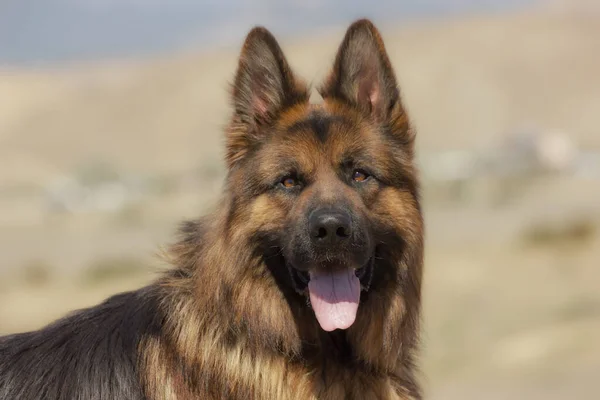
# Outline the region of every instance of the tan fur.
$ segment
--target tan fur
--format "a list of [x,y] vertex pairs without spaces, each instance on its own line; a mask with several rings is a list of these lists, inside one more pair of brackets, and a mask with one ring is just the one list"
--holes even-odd
[[[171,250],[171,261],[179,272],[166,275],[160,282],[162,305],[166,315],[161,335],[144,337],[139,347],[141,374],[148,399],[156,400],[219,399],[384,399],[415,400],[421,398],[414,367],[418,340],[423,253],[423,222],[418,201],[418,181],[413,164],[414,135],[402,106],[384,82],[369,92],[368,101],[385,102],[387,93],[396,102],[388,116],[381,107],[372,117],[338,97],[338,89],[346,96],[357,90],[357,101],[361,101],[361,83],[340,83],[344,78],[332,73],[324,86],[325,101],[319,105],[308,104],[305,87],[293,75],[278,48],[265,30],[250,34],[241,56],[234,91],[234,115],[227,131],[227,161],[230,168],[225,195],[216,211],[187,233]],[[391,248],[385,253],[394,267],[359,309],[356,321],[344,334],[354,358],[348,361],[322,358],[331,351],[310,308],[300,302],[289,302],[257,251],[254,239],[264,232],[279,232],[298,221],[313,201],[329,204],[343,201],[374,224],[398,233],[403,239],[403,248]],[[346,154],[358,150],[369,153],[380,172],[407,180],[407,186],[372,187],[360,193],[341,182],[334,170]],[[296,159],[300,169],[315,181],[292,202],[282,196],[266,193],[253,196],[248,193],[248,183],[258,179],[276,178],[281,160]],[[323,143],[301,127],[295,135],[275,135],[268,132],[283,132],[309,117],[314,111],[338,117],[329,127],[329,136]],[[375,39],[377,53],[387,74],[391,69],[380,35],[371,24],[363,21],[351,26],[349,36],[362,29]],[[252,87],[252,63],[277,77],[276,83],[283,86],[288,80],[287,92],[264,86]],[[391,151],[378,126],[384,117],[402,150]],[[255,154],[253,146],[268,140],[269,144]],[[254,169],[239,167],[250,160]],[[261,65],[256,53],[268,59]]]

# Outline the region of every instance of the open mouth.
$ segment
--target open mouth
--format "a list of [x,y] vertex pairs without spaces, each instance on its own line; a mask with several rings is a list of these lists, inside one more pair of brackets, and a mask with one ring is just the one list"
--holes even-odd
[[[302,271],[288,265],[293,284],[296,291],[301,294],[305,294],[310,280],[310,275],[308,271]],[[354,270],[355,275],[360,281],[361,290],[368,291],[370,286],[373,270],[373,266],[375,257],[373,255],[363,267]]]
[[300,294],[307,295],[316,317],[322,329],[326,331],[332,331],[336,329],[347,329],[354,323],[360,300],[360,291],[367,291],[370,285],[375,257],[373,255],[363,267],[357,269],[353,268],[324,268],[305,272],[289,266],[289,269],[295,289]]

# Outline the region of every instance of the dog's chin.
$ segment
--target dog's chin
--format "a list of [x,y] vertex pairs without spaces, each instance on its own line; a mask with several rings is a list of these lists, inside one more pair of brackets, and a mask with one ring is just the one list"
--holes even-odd
[[[291,278],[292,284],[296,292],[302,295],[308,296],[308,286],[311,278],[308,270],[298,268],[286,261]],[[370,287],[373,274],[375,255],[373,254],[363,266],[358,268],[354,268],[354,273],[360,282],[361,291],[368,291]],[[353,268],[339,263],[335,265],[332,263],[325,263],[330,265],[322,265],[331,268]]]

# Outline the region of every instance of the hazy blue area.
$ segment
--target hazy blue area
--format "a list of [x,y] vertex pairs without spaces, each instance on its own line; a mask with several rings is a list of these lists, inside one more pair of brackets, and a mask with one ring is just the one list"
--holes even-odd
[[0,0],[0,64],[27,65],[123,56],[133,57],[195,46],[202,48],[233,44],[253,25],[262,24],[280,35],[296,34],[311,29],[348,22],[355,18],[365,16],[381,21],[400,21],[417,17],[505,9],[526,4],[528,0],[396,0],[381,1],[359,0],[307,0],[301,1],[253,0],[214,0],[210,1],[190,0]]

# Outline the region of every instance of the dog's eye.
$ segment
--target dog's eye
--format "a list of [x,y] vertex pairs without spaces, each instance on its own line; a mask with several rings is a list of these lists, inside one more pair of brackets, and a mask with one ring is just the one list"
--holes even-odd
[[283,187],[289,189],[299,186],[299,181],[295,178],[290,176],[286,176],[288,177],[283,178],[280,183]]
[[366,172],[362,170],[355,170],[352,175],[352,179],[356,182],[363,182],[370,178],[370,175]]

